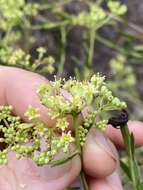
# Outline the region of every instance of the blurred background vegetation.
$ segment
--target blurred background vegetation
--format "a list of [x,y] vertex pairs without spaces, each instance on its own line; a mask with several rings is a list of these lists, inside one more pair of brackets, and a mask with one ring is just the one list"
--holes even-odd
[[[143,120],[143,13],[143,2],[139,0],[40,0],[36,1],[32,0],[0,0],[0,64],[18,67],[39,73],[52,80],[54,75],[60,77],[69,78],[70,76],[74,76],[80,80],[87,79],[95,72],[99,72],[106,76],[109,86],[115,95],[128,102],[128,107],[131,119],[138,119]],[[143,151],[139,151],[139,156]]]

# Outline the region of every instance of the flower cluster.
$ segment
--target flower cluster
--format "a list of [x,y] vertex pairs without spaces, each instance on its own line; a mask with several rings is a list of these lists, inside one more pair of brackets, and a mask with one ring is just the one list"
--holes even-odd
[[29,120],[33,120],[39,118],[40,116],[40,114],[38,112],[38,108],[35,108],[30,105],[29,105],[28,109],[25,114],[26,117],[27,115]]
[[10,0],[12,1],[1,0],[0,3],[0,10],[1,14],[0,27],[2,30],[6,30],[18,24],[23,18],[23,16],[31,16],[36,15],[38,11],[38,7],[39,7],[37,3],[26,3],[25,0]]
[[[89,10],[88,12],[84,11],[78,14],[80,15],[76,16],[72,16],[72,24],[74,25],[78,25],[86,27],[90,29],[90,28],[94,28],[94,30],[96,30],[104,25],[109,23],[110,19],[111,19],[109,14],[107,13],[105,9],[104,9],[100,6],[98,4],[92,3],[89,6]],[[107,2],[107,6],[110,12],[117,16],[120,16],[124,15],[127,11],[127,6],[125,4],[121,4],[120,2],[113,0],[111,0]]]
[[122,55],[117,55],[117,57],[111,60],[110,63],[111,68],[113,73],[116,79],[117,74],[118,72],[118,80],[120,80],[124,79],[124,83],[121,85],[124,86],[126,88],[133,88],[136,84],[136,80],[133,69],[132,67],[125,64],[126,62],[126,60],[124,56]]
[[3,16],[3,19],[1,21],[1,28],[6,30],[6,28],[11,24],[9,23],[13,24],[18,22],[19,18],[21,18],[22,14],[21,10],[20,12],[20,6],[21,8],[24,4],[24,1],[22,0],[17,0],[15,4],[15,1],[12,0],[10,4],[5,2],[5,0],[4,0],[2,2],[1,0],[0,6],[1,8],[1,12]]
[[9,163],[8,162],[7,157],[7,152],[8,154],[7,150],[3,150],[5,151],[0,151],[0,165],[5,164]]
[[90,28],[94,27],[96,28],[100,25],[101,25],[102,22],[105,21],[106,17],[107,19],[107,16],[104,10],[100,7],[95,4],[91,6],[90,7],[89,13],[87,12],[82,12],[77,16],[73,16],[72,21],[73,25],[87,26],[85,27]]
[[[78,137],[74,137],[76,142],[76,138],[79,138],[80,144],[83,145],[85,141],[87,133],[91,127],[95,127],[103,130],[107,127],[108,119],[104,114],[112,110],[121,109],[126,107],[125,103],[120,101],[117,97],[114,97],[111,91],[107,87],[105,81],[105,77],[101,77],[98,73],[97,75],[93,75],[89,81],[78,81],[72,78],[67,81],[59,79],[60,80],[54,79],[56,80],[47,84],[43,84],[38,88],[37,93],[40,95],[41,103],[49,109],[49,115],[54,119],[56,119],[55,131],[60,130],[66,134],[68,130],[67,114],[69,114],[78,120],[77,117],[81,112],[88,107],[92,107],[87,112],[82,124],[81,126],[78,122],[78,125],[74,123],[74,129],[78,128]],[[102,119],[104,116],[104,120]]]
[[107,4],[110,11],[114,14],[119,16],[124,15],[127,11],[127,6],[124,4],[122,4],[118,1],[113,0],[109,0],[109,2]]
[[45,56],[46,52],[46,49],[42,47],[37,48],[38,56],[33,62],[31,55],[27,53],[23,50],[20,48],[13,50],[13,48],[9,47],[6,48],[4,48],[0,49],[0,60],[2,63],[6,63],[8,65],[13,66],[17,66],[31,71],[35,71],[38,68],[39,71],[42,72],[53,73],[54,69],[53,65],[55,61],[53,57],[51,56]]
[[65,121],[65,120],[58,121],[57,124],[61,129],[63,131],[61,136],[57,135],[54,133],[52,128],[48,128],[44,123],[40,121],[39,116],[38,109],[31,106],[30,106],[25,114],[31,122],[29,123],[23,123],[20,118],[20,117],[12,115],[12,107],[10,106],[0,106],[0,123],[1,121],[0,130],[0,136],[1,134],[0,141],[0,164],[7,164],[8,160],[7,155],[9,151],[14,151],[18,160],[22,157],[28,157],[35,161],[38,165],[44,165],[48,164],[53,160],[56,155],[62,151],[65,153],[69,152],[69,144],[74,141],[74,138],[72,137],[70,132],[66,133],[64,131],[61,126]]
[[[28,157],[32,159],[36,164],[40,166],[54,163],[58,164],[62,162],[63,163],[71,158],[79,152],[80,152],[79,147],[84,145],[88,132],[91,127],[96,127],[102,130],[106,128],[108,121],[107,112],[111,110],[121,109],[126,107],[125,103],[120,101],[118,98],[113,96],[111,91],[107,87],[105,82],[105,78],[98,74],[92,76],[90,80],[81,82],[71,78],[68,81],[60,79],[45,84],[41,84],[37,91],[40,98],[42,104],[48,108],[47,111],[51,118],[55,119],[55,124],[51,128],[41,121],[39,111],[37,108],[30,106],[24,115],[29,118],[29,123],[23,123],[20,118],[20,117],[12,115],[12,106],[0,106],[0,135],[1,133],[0,141],[1,145],[0,160],[0,164],[7,164],[7,154],[10,150],[15,152],[18,159],[22,157]],[[73,119],[73,125],[75,132],[69,130],[69,123],[66,115],[70,115]],[[89,108],[84,117],[82,123],[78,117],[88,106]],[[61,152],[63,156],[61,160],[55,160],[60,153],[61,156]],[[76,143],[76,146],[74,150],[70,147],[72,143]]]
[[87,133],[88,133],[88,129],[84,128],[83,126],[79,126],[78,131],[79,135],[80,145],[83,146],[85,142]]

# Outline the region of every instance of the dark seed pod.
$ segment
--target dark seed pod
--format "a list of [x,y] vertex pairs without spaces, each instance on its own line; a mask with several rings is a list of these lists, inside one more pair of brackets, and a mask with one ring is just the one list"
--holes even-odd
[[127,124],[128,120],[128,114],[126,110],[125,109],[121,110],[121,112],[116,116],[112,117],[108,120],[108,124],[111,124],[114,128],[118,128],[122,127]]

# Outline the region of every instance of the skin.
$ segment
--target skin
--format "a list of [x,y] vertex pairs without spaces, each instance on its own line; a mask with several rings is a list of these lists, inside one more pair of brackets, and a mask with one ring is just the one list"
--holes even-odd
[[[62,190],[70,185],[79,176],[81,168],[81,162],[78,156],[73,159],[69,162],[61,166],[57,167],[51,169],[49,166],[41,167],[37,167],[30,159],[24,158],[16,160],[14,153],[9,153],[9,162],[8,166],[0,166],[0,190],[49,190],[53,189],[58,190]],[[119,148],[123,148],[124,147],[120,131],[109,126],[105,135],[96,129],[92,129],[88,135],[86,142],[83,148],[83,166],[84,170],[88,177],[88,181],[90,190],[121,190],[123,189],[121,184],[119,168],[118,154],[117,150],[114,145]],[[4,105],[8,104],[13,106],[14,110],[14,114],[16,114],[22,117],[24,121],[28,121],[24,114],[29,104],[33,106],[38,107],[40,110],[41,119],[48,124],[51,128],[54,122],[47,115],[48,110],[40,104],[38,96],[36,94],[36,90],[39,84],[43,83],[48,82],[45,78],[39,75],[30,72],[15,68],[4,67],[0,67],[0,105]],[[130,129],[135,135],[135,142],[137,146],[141,146],[143,143],[143,123],[138,121],[129,121],[128,125]],[[70,121],[72,119],[69,117]]]

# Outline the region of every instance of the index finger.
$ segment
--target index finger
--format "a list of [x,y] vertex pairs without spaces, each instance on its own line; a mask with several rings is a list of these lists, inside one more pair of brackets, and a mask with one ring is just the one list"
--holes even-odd
[[[134,134],[135,144],[138,148],[138,146],[142,146],[143,144],[143,122],[139,121],[129,121],[127,124],[129,128],[130,132],[132,132]],[[112,143],[113,141],[115,145],[119,148],[124,148],[123,137],[122,139],[121,131],[118,129],[114,128],[110,125],[109,125],[106,131],[107,136],[111,139]]]
[[19,116],[25,121],[29,120],[24,116],[24,114],[28,107],[28,105],[39,108],[39,112],[41,117],[41,120],[48,124],[48,126],[53,126],[54,122],[48,115],[48,109],[41,105],[40,100],[37,94],[36,95],[36,91],[38,87],[41,83],[47,83],[48,81],[43,77],[37,74],[31,72],[16,68],[4,67],[0,67],[0,86],[1,84],[0,93],[0,104],[3,105],[12,105],[14,114]]

